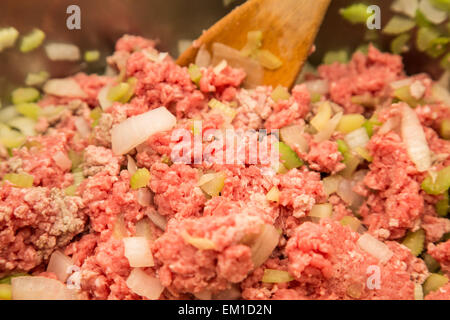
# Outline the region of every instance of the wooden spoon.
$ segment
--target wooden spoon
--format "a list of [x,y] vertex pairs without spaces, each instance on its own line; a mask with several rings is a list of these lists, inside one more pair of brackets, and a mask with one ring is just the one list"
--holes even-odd
[[263,49],[269,50],[283,61],[283,65],[274,71],[264,69],[263,85],[282,85],[290,88],[294,83],[309,53],[331,0],[250,0],[235,9],[202,34],[177,60],[178,65],[186,66],[194,62],[198,51],[204,44],[209,51],[213,43],[218,42],[239,50],[243,48],[247,41],[247,35],[249,31],[259,30],[263,32]]

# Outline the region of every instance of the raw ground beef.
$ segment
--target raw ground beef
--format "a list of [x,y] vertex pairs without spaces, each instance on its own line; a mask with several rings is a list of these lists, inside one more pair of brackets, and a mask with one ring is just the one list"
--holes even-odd
[[[124,239],[145,232],[155,266],[141,268],[144,274],[152,277],[164,287],[159,299],[241,298],[246,299],[415,299],[415,288],[423,284],[429,273],[424,262],[401,243],[408,232],[423,229],[425,233],[424,250],[440,263],[440,271],[450,277],[450,243],[442,241],[450,230],[449,218],[438,216],[435,207],[445,196],[427,194],[420,186],[428,173],[418,171],[408,152],[399,128],[401,112],[398,104],[393,104],[392,82],[405,79],[401,57],[381,52],[371,45],[367,55],[357,52],[348,64],[337,63],[320,66],[314,80],[326,80],[330,87],[320,100],[334,102],[332,112],[361,113],[368,119],[372,116],[385,125],[375,127],[366,148],[371,161],[363,160],[348,181],[352,186],[351,199],[337,186],[330,191],[323,178],[343,176],[347,158],[339,151],[337,140],[346,137],[337,131],[324,140],[315,140],[316,131],[308,124],[319,110],[306,84],[295,85],[288,99],[274,101],[271,87],[241,88],[246,78],[245,71],[227,66],[220,70],[210,67],[200,69],[202,76],[198,85],[192,81],[187,68],[178,66],[171,57],[156,50],[154,41],[127,35],[118,40],[115,53],[107,59],[110,71],[105,76],[78,74],[72,77],[86,94],[82,99],[45,95],[38,103],[42,109],[63,106],[63,110],[50,116],[39,116],[35,124],[36,137],[28,137],[24,146],[10,150],[0,145],[0,179],[9,173],[28,174],[34,178],[32,188],[17,188],[5,181],[0,187],[0,276],[20,271],[55,279],[58,275],[45,269],[50,256],[57,249],[63,251],[80,270],[79,296],[84,299],[146,299],[128,287],[127,280],[133,270],[125,253]],[[424,104],[414,109],[421,124],[431,153],[432,172],[450,166],[450,141],[440,138],[439,129],[444,119],[450,120],[450,109],[446,102],[433,100],[432,80],[425,74],[409,77],[423,89]],[[115,155],[112,150],[111,128],[129,118],[141,114],[164,105],[178,120],[172,130],[156,133],[125,155]],[[244,141],[242,162],[222,163],[215,161],[227,147],[216,147],[211,157],[195,164],[174,162],[172,154],[180,142],[171,140],[176,129],[188,129],[186,148],[190,160],[194,159],[194,147],[189,144],[200,136],[203,149],[220,146],[219,133],[225,129],[250,130]],[[271,164],[250,161],[250,138],[256,137],[257,149],[276,146],[279,138],[277,129],[296,124],[300,127],[307,146],[294,145],[292,151],[305,163],[300,167],[283,171]],[[136,79],[134,94],[127,103],[114,102],[95,120],[90,112],[101,104],[98,98],[101,89],[132,77]],[[386,246],[392,257],[385,264],[360,247],[358,241],[365,230]],[[199,183],[203,174],[223,173],[223,185],[218,196],[211,197]],[[130,182],[135,165],[150,172],[150,179],[145,187],[133,189]],[[291,281],[276,283],[263,281],[266,269],[278,270],[293,277]],[[332,208],[327,217],[321,219],[310,215],[316,204],[331,204]],[[450,284],[428,295],[424,299],[450,299]],[[211,99],[217,99],[229,107],[234,118],[207,105]],[[359,218],[362,225],[355,231],[339,222],[347,216]],[[356,95],[377,102],[371,109],[351,101]],[[371,270],[379,270],[380,287],[369,287]],[[255,260],[263,249],[265,261],[255,264]],[[200,121],[202,128],[197,133],[194,120]],[[211,130],[217,130],[215,135],[203,136]]]

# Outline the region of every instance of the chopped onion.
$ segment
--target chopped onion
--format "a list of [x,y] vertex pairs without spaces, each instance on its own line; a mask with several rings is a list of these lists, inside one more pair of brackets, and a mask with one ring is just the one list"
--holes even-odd
[[88,138],[90,134],[90,126],[84,118],[80,117],[76,117],[75,122],[75,126],[78,132],[82,138]]
[[161,229],[161,230],[165,230],[167,226],[167,221],[165,217],[159,214],[156,210],[152,209],[148,209],[146,212],[147,215],[153,223]]
[[151,191],[147,188],[140,188],[137,192],[137,200],[140,205],[144,207],[146,207],[150,205],[152,200],[152,195]]
[[432,88],[432,92],[433,98],[438,99],[436,100],[442,101],[445,105],[450,106],[450,94],[448,90],[444,87],[438,84],[434,84]]
[[137,222],[136,225],[136,232],[135,236],[138,237],[143,237],[147,239],[148,240],[152,240],[151,222],[149,218],[148,217],[144,217],[144,218]]
[[83,91],[78,83],[74,79],[70,78],[66,78],[62,79],[52,79],[47,81],[43,87],[43,91],[48,94],[62,97],[77,98],[87,98],[87,94]]
[[214,67],[213,72],[217,75],[219,75],[228,65],[226,61],[227,60],[223,60],[218,64],[216,64],[218,65]]
[[137,146],[146,141],[149,137],[158,132],[167,131],[173,128],[176,124],[176,118],[164,106],[130,118],[129,118],[123,122],[113,127],[111,132],[112,148],[115,155],[122,155],[127,153]]
[[269,258],[273,251],[277,246],[279,241],[280,235],[276,228],[272,225],[264,224],[260,233],[253,243],[251,247],[252,257],[254,268],[256,268],[260,266]]
[[330,139],[339,123],[344,113],[340,112],[336,114],[327,122],[327,124],[323,130],[322,130],[313,137],[316,142],[320,142],[325,141]]
[[378,131],[379,134],[385,134],[391,131],[397,131],[397,130],[400,126],[400,117],[391,117],[382,125]]
[[1,28],[0,31],[0,52],[7,48],[13,47],[19,35],[19,32],[13,27],[7,27],[5,28]]
[[294,280],[294,278],[287,271],[272,269],[264,269],[264,273],[263,277],[261,281],[264,283],[285,283]]
[[355,181],[353,180],[345,179],[341,179],[337,191],[337,193],[341,199],[345,202],[350,206],[353,206],[361,202],[364,198],[352,190],[355,185]]
[[6,123],[11,120],[18,116],[19,116],[18,110],[17,110],[16,106],[10,105],[12,106],[7,106],[0,109],[0,122],[5,123]]
[[352,150],[357,148],[358,147],[364,148],[367,144],[369,141],[369,137],[365,128],[359,128],[347,134],[344,139],[345,141]]
[[424,95],[426,91],[426,87],[423,85],[421,81],[415,81],[411,84],[410,89],[410,93],[413,98],[417,100],[421,99]]
[[342,178],[341,176],[337,175],[333,176],[330,176],[323,179],[323,187],[325,192],[328,196],[332,194],[337,192],[339,184]]
[[160,296],[164,289],[159,279],[149,275],[142,270],[135,267],[131,272],[129,276],[126,281],[126,283],[130,290],[136,294],[144,297],[151,300],[157,300]]
[[358,239],[357,243],[360,248],[379,260],[381,264],[389,261],[393,255],[393,252],[388,248],[386,244],[378,240],[369,234],[365,233]]
[[419,9],[426,19],[434,24],[439,24],[443,22],[447,19],[447,14],[445,11],[441,10],[433,5],[430,0],[420,0],[419,7]]
[[416,283],[414,287],[414,300],[423,300],[424,298],[423,290],[422,285]]
[[332,204],[328,203],[324,203],[326,204],[317,204],[313,206],[308,216],[318,218],[327,218],[331,216],[332,214],[333,207]]
[[242,55],[240,51],[220,43],[213,43],[212,48],[213,54],[212,65],[216,65],[222,61],[222,60],[226,60],[229,65],[234,68],[242,68],[246,72],[247,76],[245,83],[246,87],[253,88],[257,86],[262,84],[264,74],[264,70],[262,66],[256,61],[252,59],[246,57]]
[[426,140],[425,134],[415,111],[408,106],[405,103],[402,107],[402,115],[401,130],[403,141],[405,144],[409,155],[411,159],[415,164],[418,170],[421,172],[427,171],[431,166],[431,155],[430,150],[428,144]]
[[116,218],[116,220],[113,227],[113,237],[119,240],[123,239],[123,238],[127,237],[128,234],[127,229],[125,223],[123,214],[119,214]]
[[36,122],[33,120],[29,118],[23,117],[18,117],[11,120],[6,123],[12,128],[14,128],[18,130],[26,136],[36,136],[35,127]]
[[131,267],[150,267],[154,266],[153,256],[152,255],[148,240],[144,237],[130,237],[126,238],[123,238],[124,248],[125,246],[125,251],[124,255],[128,260]]
[[411,85],[414,79],[408,78],[400,80],[390,83],[390,87],[395,90],[403,87]]
[[298,150],[305,153],[308,152],[309,147],[308,142],[304,137],[303,134],[303,130],[301,126],[297,125],[293,125],[291,126],[285,127],[281,129],[280,130],[280,136],[281,140],[285,143],[291,148],[295,150]]
[[195,65],[196,65],[200,68],[207,68],[211,63],[211,55],[204,45],[199,49],[195,61]]
[[134,159],[129,155],[127,155],[127,168],[128,172],[132,175],[136,172],[138,168]]
[[51,255],[47,268],[47,272],[51,272],[54,273],[61,282],[65,282],[67,279],[69,275],[69,268],[73,266],[74,264],[71,258],[66,255],[62,252],[58,250]]
[[76,45],[63,43],[52,43],[45,46],[45,50],[48,58],[53,61],[79,61],[81,56],[79,48]]
[[13,300],[77,300],[76,293],[72,290],[68,289],[66,285],[57,280],[38,276],[26,276],[24,277],[16,277],[11,280],[12,286],[12,294]]
[[325,95],[328,94],[329,90],[329,84],[328,80],[324,80],[320,79],[318,80],[312,80],[304,82],[305,85],[310,93],[316,93],[321,95]]
[[68,156],[63,152],[61,151],[57,151],[52,157],[55,162],[57,166],[63,170],[70,170],[72,166],[72,163]]
[[112,106],[114,102],[108,99],[108,94],[111,88],[111,85],[107,85],[101,89],[98,94],[97,98],[101,107],[103,111],[105,111],[110,107]]
[[213,250],[216,248],[216,244],[211,240],[206,238],[194,237],[189,234],[185,231],[181,233],[181,235],[185,242],[195,247],[200,250]]

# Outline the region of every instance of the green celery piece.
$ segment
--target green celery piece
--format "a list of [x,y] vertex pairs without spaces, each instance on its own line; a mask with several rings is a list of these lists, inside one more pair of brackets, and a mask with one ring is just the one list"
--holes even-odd
[[425,178],[421,185],[422,189],[429,194],[435,195],[439,195],[442,194],[448,190],[450,186],[450,166],[447,167],[437,172],[437,176],[435,181],[433,183],[433,178],[429,175]]
[[435,40],[439,38],[440,36],[439,32],[434,28],[430,27],[420,27],[418,31],[416,41],[416,46],[418,50],[423,52],[430,48]]
[[278,142],[278,147],[280,158],[281,161],[286,168],[290,170],[296,168],[300,167],[304,164],[302,160],[298,157],[297,153],[289,147],[289,146],[282,142]]
[[436,203],[435,208],[438,215],[442,217],[446,217],[449,211],[449,197],[448,192],[445,192],[444,194],[444,198]]
[[394,15],[386,25],[382,31],[384,34],[393,35],[398,35],[407,32],[411,30],[416,26],[416,22],[412,19],[396,15]]
[[328,51],[323,58],[323,63],[326,64],[332,64],[336,62],[343,63],[347,63],[349,60],[349,55],[347,50],[346,49],[342,49],[340,50]]
[[406,52],[410,50],[409,49],[408,43],[411,39],[411,35],[407,33],[398,36],[391,41],[391,43],[390,48],[392,53],[397,54],[401,54]]
[[368,6],[362,3],[356,3],[358,4],[353,4],[347,7],[343,8],[342,7],[339,11],[340,15],[346,20],[353,24],[366,23],[367,19],[370,17],[370,13],[367,12]]

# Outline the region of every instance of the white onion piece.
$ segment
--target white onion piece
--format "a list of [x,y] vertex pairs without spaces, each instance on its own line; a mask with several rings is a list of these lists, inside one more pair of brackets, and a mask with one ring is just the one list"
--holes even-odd
[[419,1],[417,0],[395,0],[390,7],[392,11],[404,14],[412,18],[414,18],[419,5]]
[[345,141],[351,149],[355,149],[358,147],[364,148],[370,140],[366,130],[365,128],[359,128],[347,134],[344,139]]
[[65,282],[67,279],[69,275],[69,268],[73,266],[74,265],[72,259],[60,251],[58,250],[54,252],[53,252],[50,258],[47,268],[47,272],[51,272],[54,273],[61,282]]
[[137,192],[137,200],[140,205],[144,207],[146,207],[150,205],[152,200],[152,195],[151,191],[147,188],[140,188]]
[[417,167],[418,171],[423,172],[428,170],[431,166],[431,155],[430,150],[428,144],[426,140],[425,134],[415,111],[405,104],[402,104],[402,113],[401,130],[403,141],[405,144],[409,155],[411,159]]
[[123,240],[125,251],[124,255],[128,260],[131,267],[150,267],[154,266],[154,262],[149,243],[148,239],[144,237],[130,237],[128,238],[123,238]]
[[414,287],[414,300],[424,300],[424,296],[423,289],[422,285],[416,283]]
[[409,78],[404,78],[406,79],[403,79],[396,81],[390,83],[390,87],[395,90],[403,87],[408,86],[413,82],[413,79]]
[[219,75],[228,65],[226,61],[227,60],[222,60],[221,62],[214,67],[213,72],[217,75]]
[[166,218],[153,209],[150,209],[146,211],[147,216],[149,217],[152,222],[162,230],[165,230],[167,226],[167,222]]
[[193,43],[193,40],[187,39],[180,39],[177,44],[178,50],[178,55],[180,55],[186,51]]
[[226,60],[229,65],[234,68],[243,68],[247,75],[245,82],[245,86],[248,88],[254,88],[257,86],[262,84],[264,74],[264,70],[260,63],[252,59],[246,57],[242,55],[240,51],[220,43],[213,43],[212,47],[213,55],[211,64],[215,66],[221,62],[222,60]]
[[57,280],[38,276],[26,276],[24,277],[16,277],[11,280],[12,288],[12,296],[13,300],[77,300],[77,296],[74,290],[68,289],[66,285]]
[[316,142],[320,142],[324,141],[329,140],[335,131],[344,113],[340,112],[336,114],[327,122],[327,123],[324,129],[322,130],[313,137]]
[[355,173],[355,175],[352,180],[350,180],[342,178],[339,183],[338,188],[336,192],[341,199],[349,205],[353,209],[358,209],[361,204],[363,203],[364,199],[365,198],[353,191],[354,186],[355,186],[358,181],[355,177],[357,173]]
[[161,107],[127,119],[121,123],[113,127],[111,133],[112,149],[115,155],[122,155],[127,153],[137,146],[146,141],[149,137],[158,132],[167,131],[173,128],[176,124],[176,117],[168,111],[165,107]]
[[80,117],[76,117],[75,122],[75,126],[78,132],[82,138],[88,138],[90,134],[90,131],[91,127],[90,126],[84,118]]
[[392,131],[396,131],[399,129],[400,125],[400,117],[391,117],[382,125],[378,131],[378,134],[385,134]]
[[450,94],[448,90],[444,87],[440,86],[442,85],[435,84],[432,88],[432,94],[434,98],[438,100],[443,102],[445,105],[450,106]]
[[72,163],[68,156],[63,152],[61,151],[57,151],[52,157],[55,162],[57,166],[63,170],[67,170],[71,169],[72,165]]
[[66,78],[62,79],[52,79],[47,81],[43,87],[43,91],[48,94],[62,97],[77,98],[87,98],[87,94],[83,91],[78,83],[74,79],[70,78]]
[[252,257],[254,268],[256,268],[260,266],[269,258],[273,251],[277,246],[279,241],[280,235],[274,226],[267,224],[263,226],[261,233],[258,236],[254,242],[251,247]]
[[136,294],[144,297],[151,300],[157,300],[160,296],[164,289],[159,280],[156,278],[149,275],[142,270],[135,267],[131,272],[128,278],[127,277],[126,283],[130,290]]
[[106,86],[102,88],[99,92],[97,96],[97,98],[101,107],[103,111],[105,111],[115,103],[107,98],[111,85],[106,85]]
[[410,89],[411,96],[417,100],[421,99],[424,95],[426,91],[426,87],[424,86],[422,82],[417,80],[418,81],[415,81],[411,84]]
[[135,236],[138,237],[143,237],[147,239],[148,240],[152,240],[151,222],[149,218],[147,216],[136,223],[136,232]]
[[136,163],[134,159],[129,155],[127,155],[127,169],[130,174],[131,175],[132,175],[136,172],[138,168]]
[[420,0],[419,6],[419,10],[423,13],[426,19],[434,24],[439,24],[443,22],[447,19],[447,13],[444,11],[437,8],[432,4],[430,0]]
[[378,240],[369,234],[365,233],[358,239],[357,243],[360,248],[379,260],[381,264],[389,261],[393,255],[393,252],[388,248],[386,244]]
[[53,61],[79,61],[81,56],[79,48],[76,45],[63,43],[52,43],[45,46],[45,50],[48,58]]
[[196,57],[195,62],[196,65],[201,68],[203,67],[207,68],[211,63],[211,55],[204,45],[199,49],[199,50]]
[[310,93],[316,93],[322,95],[326,95],[329,91],[329,82],[326,80],[318,79],[320,80],[312,80],[304,82],[305,85]]
[[308,142],[304,137],[303,134],[304,133],[302,127],[298,125],[293,125],[291,126],[285,127],[281,129],[280,128],[280,133],[282,141],[295,150],[298,150],[302,152],[308,152],[309,147]]

